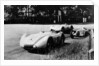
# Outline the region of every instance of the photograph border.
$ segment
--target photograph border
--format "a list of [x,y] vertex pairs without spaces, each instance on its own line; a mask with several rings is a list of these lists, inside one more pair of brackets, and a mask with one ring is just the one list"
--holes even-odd
[[[39,1],[41,2],[37,1],[31,1],[33,2],[29,1],[28,2],[26,1],[2,1],[1,4],[1,64],[4,65],[98,65],[99,63],[99,56],[98,58],[99,54],[99,44],[98,46],[99,42],[98,40],[99,34],[98,36],[99,32],[99,31],[98,27],[99,29],[98,24],[99,26],[98,19],[98,15],[97,12],[98,14],[98,10],[97,6],[95,6],[92,2],[86,1],[73,1],[75,2],[67,1],[56,1],[58,2],[54,1]],[[94,33],[95,31],[94,36],[95,36],[94,39],[95,40],[94,43],[95,47],[94,45],[95,49],[94,47],[94,60],[4,60],[4,5],[62,5],[60,4],[65,5],[94,5]]]

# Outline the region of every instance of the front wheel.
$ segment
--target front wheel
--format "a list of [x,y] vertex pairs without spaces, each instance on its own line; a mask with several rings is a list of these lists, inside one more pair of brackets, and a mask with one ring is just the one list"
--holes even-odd
[[54,44],[53,39],[54,38],[50,37],[47,42],[47,48],[46,46],[47,51],[49,51],[53,48]]
[[62,26],[61,30],[64,34],[65,31],[65,28],[63,27]]
[[70,36],[73,40],[74,36],[71,31]]

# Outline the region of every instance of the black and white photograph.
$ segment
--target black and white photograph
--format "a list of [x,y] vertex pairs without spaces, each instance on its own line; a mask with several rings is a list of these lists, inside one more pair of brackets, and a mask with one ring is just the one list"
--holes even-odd
[[94,60],[94,5],[4,5],[4,60]]

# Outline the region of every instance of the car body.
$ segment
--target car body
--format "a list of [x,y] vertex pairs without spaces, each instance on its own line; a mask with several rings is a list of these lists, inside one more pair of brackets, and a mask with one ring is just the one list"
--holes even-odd
[[64,40],[64,34],[61,32],[57,33],[49,31],[50,32],[48,32],[41,31],[43,32],[40,32],[36,34],[32,34],[27,36],[27,34],[26,33],[22,35],[21,39],[20,40],[20,46],[25,48],[26,49],[36,49],[50,47],[51,45],[51,47],[59,44],[63,44]]
[[51,28],[50,29],[51,31],[60,32],[63,26],[64,25],[53,25],[49,27]]
[[63,24],[65,25],[52,25],[50,28],[51,31],[56,32],[60,32],[61,31],[66,34],[71,34],[69,33],[73,30],[73,26],[71,25]]
[[73,29],[70,34],[71,38],[78,37],[84,37],[88,35],[89,33],[87,28],[86,30],[83,26],[82,28]]

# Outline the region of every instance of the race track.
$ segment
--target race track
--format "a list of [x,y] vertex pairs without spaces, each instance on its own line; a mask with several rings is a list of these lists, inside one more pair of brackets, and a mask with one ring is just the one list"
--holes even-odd
[[[56,56],[55,55],[58,53],[56,52],[57,53],[53,52],[46,54],[44,54],[30,53],[24,49],[19,46],[19,42],[20,38],[22,35],[22,34],[26,33],[30,34],[33,33],[37,33],[41,31],[49,31],[49,26],[46,25],[42,27],[42,25],[37,26],[39,25],[4,25],[4,59],[7,60],[48,60],[53,59],[50,57],[54,57],[54,55],[56,59]],[[70,42],[78,40],[78,39],[73,39],[73,40],[68,38],[65,42]],[[83,39],[83,38],[80,40],[79,38],[79,41],[81,41],[84,40],[84,42],[88,42],[88,37],[86,38]],[[83,59],[87,59],[86,56],[87,58],[86,52],[85,54],[85,55]],[[85,43],[86,45],[88,44],[86,43]],[[83,51],[85,52],[87,51]],[[67,57],[66,59],[68,59]]]

